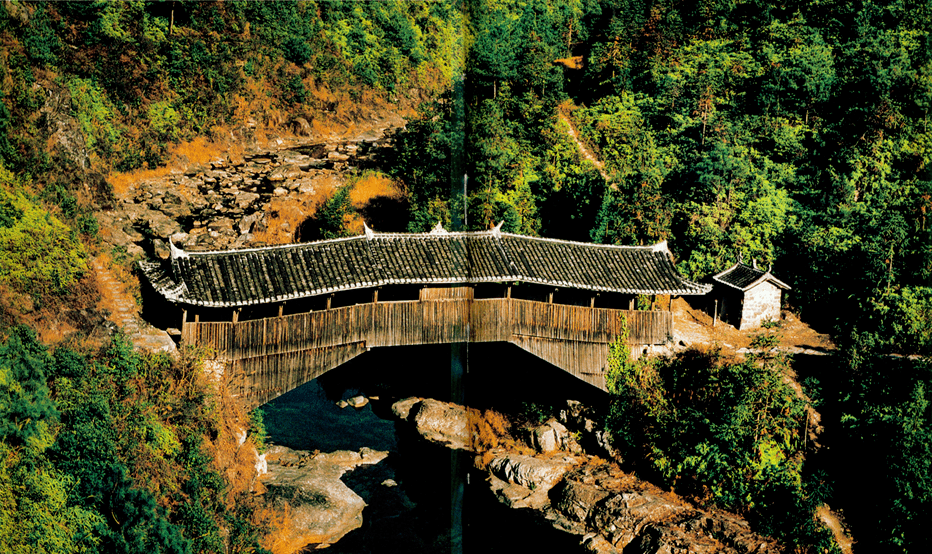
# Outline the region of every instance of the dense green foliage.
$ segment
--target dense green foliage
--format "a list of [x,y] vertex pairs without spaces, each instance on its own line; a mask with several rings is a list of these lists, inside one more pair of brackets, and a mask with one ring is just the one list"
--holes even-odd
[[687,351],[671,360],[631,361],[628,348],[618,341],[611,347],[608,386],[613,398],[608,425],[625,459],[636,460],[635,467],[651,480],[675,488],[678,492],[694,495],[709,505],[744,513],[759,532],[773,535],[806,551],[817,552],[833,548],[832,534],[816,525],[812,512],[826,499],[826,490],[807,472],[802,457],[807,422],[806,403],[784,380],[787,359],[781,357],[761,358],[752,356],[740,363],[725,363],[716,352]]
[[92,358],[62,347],[50,354],[27,327],[17,327],[0,347],[0,548],[4,552],[118,552],[157,553],[223,552],[225,540],[235,552],[260,552],[257,529],[249,520],[250,499],[237,497],[240,511],[227,506],[224,499],[229,485],[212,466],[202,447],[204,440],[219,432],[216,408],[199,376],[201,369],[196,360],[171,361],[163,356],[140,356],[121,338]]
[[[16,1],[6,3],[0,13],[0,37],[6,53],[0,60],[0,161],[12,169],[42,172],[62,162],[44,148],[47,137],[61,126],[60,117],[74,116],[80,133],[79,150],[96,166],[127,169],[164,163],[170,143],[264,121],[280,119],[291,113],[351,112],[348,106],[335,106],[335,100],[358,100],[366,90],[393,96],[410,88],[438,89],[461,70],[462,47],[461,14],[449,0],[424,2],[282,1],[254,2],[148,1],[35,3]],[[56,114],[50,98],[62,95],[65,114]],[[344,98],[338,91],[349,91],[354,98]]]
[[[865,489],[843,476],[846,459],[825,468],[862,549],[928,551],[929,544],[932,377],[926,360],[932,351],[932,131],[932,45],[929,4],[912,0],[685,2],[668,0],[272,1],[11,2],[0,9],[0,289],[26,295],[67,295],[87,268],[84,241],[93,241],[98,227],[82,195],[96,172],[163,164],[171,144],[200,135],[248,135],[254,123],[280,124],[292,116],[359,117],[373,96],[392,99],[430,96],[383,159],[407,194],[409,230],[426,231],[439,221],[449,228],[485,229],[502,221],[504,231],[607,243],[648,244],[667,239],[683,273],[703,279],[742,258],[774,264],[775,273],[794,288],[784,296],[806,321],[832,333],[845,354],[805,390],[824,401],[824,424],[835,452],[862,455],[873,479],[866,501],[841,491]],[[23,331],[14,331],[1,351],[0,549],[13,551],[216,550],[223,529],[247,529],[216,499],[223,483],[207,466],[200,444],[210,433],[209,400],[194,389],[179,394],[161,379],[185,383],[185,369],[117,350],[96,358],[46,351]],[[659,365],[628,364],[615,352],[615,425],[631,425],[624,447],[656,478],[717,504],[748,513],[757,528],[810,547],[825,539],[807,516],[828,493],[800,460],[801,403],[776,377],[784,361],[758,358],[734,365],[696,354]],[[330,237],[346,233],[347,191],[325,202],[307,236]],[[577,138],[601,161],[601,168],[580,151]],[[234,540],[249,546],[251,531]]]
[[[843,503],[861,549],[926,551],[932,542],[920,522],[928,520],[930,486],[926,478],[932,422],[926,399],[932,387],[924,359],[890,359],[889,353],[929,356],[932,337],[932,176],[929,119],[932,106],[932,13],[925,2],[859,0],[855,2],[675,2],[667,0],[564,1],[554,3],[485,1],[467,2],[468,46],[465,83],[426,109],[399,137],[391,171],[407,185],[411,202],[410,230],[426,230],[438,221],[480,230],[504,220],[504,229],[552,237],[624,244],[648,244],[667,239],[683,273],[701,280],[742,258],[774,265],[776,275],[793,287],[783,298],[809,323],[832,334],[845,353],[832,373],[821,376],[818,394],[831,407],[822,422],[847,455],[868,451],[875,457],[870,475],[883,483],[874,489],[841,479],[845,462],[826,467],[828,483],[866,494],[866,499],[837,492],[833,506]],[[806,518],[826,492],[807,480],[797,444],[749,437],[737,422],[749,412],[729,408],[749,401],[751,413],[766,415],[755,395],[779,391],[771,359],[730,366],[694,359],[695,372],[675,386],[666,380],[685,368],[683,360],[647,371],[646,398],[626,396],[639,410],[622,412],[648,429],[629,443],[663,481],[707,493],[711,502],[756,514],[760,527],[801,543],[819,544],[822,538]],[[705,386],[703,409],[717,409],[721,421],[704,420],[689,403],[678,411],[678,391]],[[570,137],[573,130],[602,163],[602,176]],[[797,420],[774,422],[772,432],[801,427]],[[783,509],[799,520],[771,521]],[[776,463],[754,469],[767,456]]]

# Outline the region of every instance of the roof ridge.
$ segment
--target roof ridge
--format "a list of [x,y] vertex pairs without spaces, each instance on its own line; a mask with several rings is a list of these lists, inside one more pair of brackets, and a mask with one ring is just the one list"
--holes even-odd
[[669,251],[666,245],[667,241],[662,241],[650,246],[602,244],[544,237],[536,237],[528,235],[521,235],[512,233],[502,232],[501,235],[505,236],[543,241],[549,242],[583,246],[591,248],[617,249],[628,250],[663,251]]

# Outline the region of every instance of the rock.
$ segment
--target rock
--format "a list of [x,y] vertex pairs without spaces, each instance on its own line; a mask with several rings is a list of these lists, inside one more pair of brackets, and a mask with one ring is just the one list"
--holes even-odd
[[341,401],[336,402],[336,406],[342,409],[348,407],[349,405],[349,403],[344,400],[339,400]]
[[601,532],[616,548],[624,549],[641,531],[646,525],[669,520],[673,516],[688,510],[686,506],[674,503],[648,492],[631,491],[613,495],[604,502],[595,506],[590,517],[590,525]]
[[425,399],[420,404],[413,418],[418,433],[428,440],[446,445],[456,449],[469,449],[470,438],[467,427],[466,409],[459,405],[441,402],[431,399]]
[[493,475],[504,481],[519,485],[534,491],[539,490],[549,491],[558,481],[562,479],[565,473],[575,465],[572,460],[551,459],[547,460],[519,454],[507,454],[493,459],[488,466]]
[[[66,158],[82,169],[87,169],[90,165],[90,160],[80,122],[72,114],[76,112],[72,105],[72,100],[69,88],[55,83],[44,83],[46,88],[41,96],[45,98],[44,104],[39,111],[44,117],[48,139],[47,144],[51,148],[60,152]],[[13,13],[27,13],[28,9],[24,7],[22,10],[12,9]],[[33,85],[34,90],[41,89],[41,85],[37,83]],[[4,7],[9,11],[11,3],[5,2]]]
[[609,495],[610,493],[593,485],[586,484],[572,479],[564,479],[554,490],[553,504],[555,509],[570,519],[579,522],[586,522],[594,506]]
[[362,512],[366,503],[339,479],[325,474],[317,474],[313,468],[300,471],[288,471],[290,467],[280,471],[273,470],[268,474],[274,478],[264,483],[267,488],[266,496],[272,500],[272,505],[283,511],[286,505],[290,508],[290,527],[278,531],[278,539],[288,544],[304,546],[311,544],[331,544],[337,541],[347,533],[362,526]]
[[311,544],[332,544],[346,534],[362,525],[363,499],[346,486],[340,479],[344,473],[361,465],[378,463],[388,457],[388,452],[362,448],[359,452],[341,451],[311,455],[307,452],[293,450],[279,446],[274,446],[264,455],[268,470],[268,476],[263,482],[267,491],[264,496],[267,502],[278,511],[284,511],[287,505],[290,515],[290,526],[280,530],[278,538],[286,544],[293,544],[299,548]]
[[304,173],[297,164],[285,164],[272,171],[268,176],[269,181],[274,182],[281,182],[301,177]]
[[527,508],[535,510],[544,510],[549,505],[549,501],[546,490],[533,490],[520,485],[506,482],[493,475],[489,477],[490,487],[497,500],[501,503],[511,508],[518,509]]
[[256,193],[248,192],[241,192],[235,196],[235,205],[242,209],[247,209],[260,199],[260,195]]
[[358,409],[364,407],[370,401],[366,397],[361,395],[358,395],[348,399],[348,404],[353,407]]
[[542,453],[547,453],[562,450],[575,453],[582,452],[580,447],[564,425],[555,420],[551,419],[542,425],[530,430],[530,443],[533,448]]
[[288,194],[288,190],[286,188],[280,187],[276,187],[273,191],[273,195],[278,197],[279,196],[284,196]]
[[400,419],[406,421],[409,419],[412,408],[419,404],[424,399],[416,397],[412,397],[405,399],[394,402],[391,408],[393,414]]
[[186,202],[163,202],[158,209],[164,214],[175,219],[186,217],[192,214],[191,206]]
[[159,259],[166,260],[170,258],[171,253],[169,248],[165,241],[158,239],[153,239],[152,244],[154,253]]
[[232,233],[234,223],[232,219],[226,217],[222,217],[211,220],[208,224],[207,227],[209,231],[220,233]]
[[400,419],[414,423],[416,431],[427,440],[445,445],[451,448],[469,450],[470,437],[467,428],[466,411],[464,407],[454,404],[442,402],[431,399],[424,399],[413,397],[396,402],[392,406],[392,412]]
[[241,235],[245,235],[251,232],[254,224],[261,219],[265,215],[261,212],[256,212],[243,218],[237,223],[237,227]]
[[392,479],[385,479],[381,484],[382,486],[389,487],[389,488],[398,486],[398,483]]
[[145,218],[145,224],[147,229],[152,236],[166,240],[172,235],[182,231],[180,225],[174,220],[170,218],[163,213],[158,211],[150,211]]
[[[585,536],[582,543],[587,552],[595,554],[621,554],[621,552],[609,543],[605,538],[600,535],[594,533]],[[688,550],[684,552],[692,552]]]
[[296,117],[291,121],[290,128],[293,133],[299,136],[310,136],[311,132],[311,128],[309,122],[305,118],[301,117]]

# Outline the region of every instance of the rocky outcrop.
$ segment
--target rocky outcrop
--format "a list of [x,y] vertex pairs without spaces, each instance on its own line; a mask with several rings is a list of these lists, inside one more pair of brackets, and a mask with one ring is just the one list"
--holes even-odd
[[537,452],[544,453],[563,451],[577,453],[582,451],[574,436],[564,425],[554,419],[550,419],[542,425],[532,428],[528,430],[528,440],[530,444]]
[[430,399],[414,398],[408,398],[395,403],[392,407],[393,413],[399,418],[413,423],[416,431],[427,440],[459,450],[471,450],[466,409],[462,406]]
[[[524,438],[536,450],[535,454],[500,448],[478,454],[475,465],[489,472],[486,479],[494,496],[502,503],[514,509],[526,509],[555,528],[578,536],[584,551],[602,554],[624,553],[655,554],[692,553],[775,554],[783,550],[773,540],[753,533],[746,522],[729,514],[700,510],[672,493],[666,492],[621,470],[617,464],[581,452],[575,436],[566,427],[579,429],[578,436],[596,445],[607,439],[588,410],[579,403],[570,402],[559,416],[566,426],[555,420],[524,430]],[[413,423],[419,434],[430,440],[456,448],[464,439],[459,433],[466,428],[466,410],[457,405],[419,398],[409,398],[395,403],[391,409],[399,419]]]
[[566,407],[557,412],[559,421],[572,430],[579,433],[583,448],[590,454],[598,454],[621,463],[623,459],[611,443],[611,434],[604,429],[604,424],[599,422],[600,418],[579,401],[567,400]]
[[288,513],[290,526],[282,531],[288,535],[280,538],[285,544],[318,545],[333,544],[346,534],[362,525],[362,511],[367,504],[339,479],[347,472],[361,465],[378,463],[386,458],[389,453],[363,448],[359,452],[345,451],[313,454],[289,449],[281,446],[274,446],[265,455],[268,473],[263,480],[266,502],[278,511]]
[[293,198],[296,202],[322,188],[342,184],[342,173],[353,168],[373,166],[379,141],[371,139],[359,142],[348,141],[330,144],[306,144],[279,150],[259,150],[240,156],[218,157],[207,166],[195,165],[162,178],[138,181],[119,201],[114,210],[100,214],[104,240],[133,252],[147,251],[161,258],[168,258],[167,240],[186,250],[218,250],[256,245],[254,234],[267,228],[269,206],[273,198]]

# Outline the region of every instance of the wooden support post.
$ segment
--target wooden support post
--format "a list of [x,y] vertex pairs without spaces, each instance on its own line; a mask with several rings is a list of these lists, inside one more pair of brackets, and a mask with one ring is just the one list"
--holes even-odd
[[548,295],[548,303],[551,304],[553,303],[554,292],[552,290]]
[[241,309],[235,309],[233,312],[232,323],[237,323],[239,319],[239,315],[241,311]]
[[717,322],[718,314],[718,301],[717,297],[714,301],[713,322],[713,328],[714,328]]
[[285,303],[283,302],[279,305],[278,310],[278,316],[279,318],[283,317],[283,312]]
[[635,309],[635,297],[634,299],[633,295],[629,301],[629,310],[632,311]]
[[590,308],[593,309],[595,305],[596,295],[592,295],[590,301]]
[[187,309],[183,309],[182,312],[182,323],[181,327],[183,332],[185,326],[187,322]]
[[199,314],[197,313],[195,313],[194,316],[195,319],[194,320],[195,323],[199,323]]
[[506,298],[510,299],[512,294],[512,289],[511,285],[508,285],[507,288],[506,294]]
[[672,293],[669,298],[668,311],[671,312],[672,312],[672,304],[674,299],[674,295]]
[[378,294],[379,290],[377,287],[373,292],[373,303],[378,303]]
[[326,301],[326,310],[330,310],[332,305],[333,294],[329,294]]

